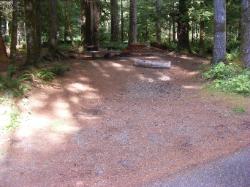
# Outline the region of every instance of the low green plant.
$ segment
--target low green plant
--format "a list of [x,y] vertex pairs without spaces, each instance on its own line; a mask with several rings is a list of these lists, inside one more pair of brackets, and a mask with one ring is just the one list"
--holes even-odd
[[232,109],[232,111],[238,114],[242,114],[246,112],[246,110],[242,107],[236,107]]
[[17,70],[17,67],[13,65],[9,65],[7,69],[7,77],[11,78],[12,77],[13,77]]
[[240,49],[238,48],[233,49],[235,50],[230,51],[230,53],[227,53],[226,58],[227,61],[232,62],[237,60],[240,59]]
[[214,88],[221,90],[225,92],[229,92],[241,94],[245,95],[249,95],[250,93],[250,80],[249,76],[243,75],[238,75],[238,76],[231,78],[227,80],[215,80],[212,85],[214,86]]
[[66,72],[70,70],[71,69],[67,66],[65,65],[57,64],[55,65],[49,69],[51,72],[58,76],[63,76]]
[[224,79],[232,77],[236,75],[242,71],[244,70],[239,66],[239,65],[231,63],[227,64],[225,64],[221,62],[215,65],[203,74],[203,78],[210,80],[220,79]]
[[245,70],[238,65],[232,63],[228,64],[219,63],[204,73],[203,76],[205,79],[210,80],[212,81],[210,85],[210,87],[211,87],[224,92],[228,92],[240,94],[245,95],[250,95],[250,71],[249,69],[245,69]]
[[40,82],[50,82],[55,79],[56,76],[61,76],[65,74],[65,72],[69,71],[69,67],[65,65],[61,64],[56,64],[51,67],[45,68],[40,68],[28,67],[30,68],[18,74],[16,71],[16,67],[11,65],[10,67],[9,65],[7,72],[7,76],[0,76],[0,92],[6,92],[10,93],[14,96],[17,97],[21,96],[27,91],[30,89],[29,84],[31,82],[35,82],[33,81]]
[[39,79],[46,82],[51,82],[55,77],[56,76],[51,70],[47,69],[40,69],[42,70],[37,70],[39,71],[35,72],[35,76]]
[[28,90],[28,86],[24,83],[18,78],[7,77],[9,76],[5,77],[0,77],[0,91],[3,92],[10,92],[13,96],[17,97],[21,96]]

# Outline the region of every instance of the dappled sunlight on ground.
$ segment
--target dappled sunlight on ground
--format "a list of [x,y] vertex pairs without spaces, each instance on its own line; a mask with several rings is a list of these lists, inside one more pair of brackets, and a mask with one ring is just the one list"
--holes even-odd
[[57,80],[56,85],[33,89],[27,97],[19,102],[19,106],[25,112],[22,124],[6,139],[4,153],[0,160],[0,182],[5,186],[105,186],[139,186],[159,177],[172,175],[184,168],[191,167],[230,153],[250,143],[249,121],[250,123],[249,112],[240,116],[233,113],[229,105],[217,100],[215,96],[207,94],[205,98],[201,91],[202,83],[199,79],[197,64],[200,64],[199,58],[178,56],[179,57],[150,55],[144,58],[168,60],[173,61],[173,66],[170,70],[138,68],[134,66],[130,58],[99,60],[73,60],[69,62],[71,69],[63,78]]

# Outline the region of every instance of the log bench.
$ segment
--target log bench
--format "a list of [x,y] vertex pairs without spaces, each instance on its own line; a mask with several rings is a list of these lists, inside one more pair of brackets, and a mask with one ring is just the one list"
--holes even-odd
[[138,59],[133,59],[134,63],[134,66],[139,67],[150,68],[154,68],[167,69],[171,68],[171,61],[159,60],[154,60]]

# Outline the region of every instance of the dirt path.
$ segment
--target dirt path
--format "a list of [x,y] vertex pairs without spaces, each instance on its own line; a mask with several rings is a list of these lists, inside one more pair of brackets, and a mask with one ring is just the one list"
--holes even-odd
[[[157,58],[161,57],[174,62],[173,68],[169,70],[161,70],[137,68],[133,66],[131,61],[127,59],[86,61],[78,59],[69,62],[72,67],[70,72],[63,78],[54,83],[54,87],[48,86],[34,89],[28,98],[23,99],[20,104],[26,115],[25,120],[11,137],[4,139],[7,143],[0,161],[0,186],[6,187],[33,186],[142,186],[162,177],[172,176],[184,169],[189,168],[232,153],[250,144],[250,99],[223,97],[217,94],[205,93],[201,90],[202,81],[197,78],[199,64],[207,62],[205,60],[193,57],[168,55],[154,53],[156,56],[148,56],[144,58]],[[245,106],[247,110],[246,114],[236,115],[231,109],[236,105]]]

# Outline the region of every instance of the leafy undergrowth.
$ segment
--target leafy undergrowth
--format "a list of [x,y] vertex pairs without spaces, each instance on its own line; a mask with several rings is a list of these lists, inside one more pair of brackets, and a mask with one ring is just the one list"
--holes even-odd
[[55,64],[50,67],[43,67],[39,68],[31,67],[28,69],[19,73],[14,66],[10,66],[8,69],[7,74],[6,76],[0,76],[0,92],[3,93],[7,93],[13,95],[14,97],[18,97],[24,95],[29,89],[30,91],[31,85],[32,83],[41,84],[49,83],[54,80],[57,76],[63,76],[68,70],[69,72],[69,67],[65,65],[59,64]]
[[203,73],[203,77],[207,80],[210,80],[211,82],[209,86],[210,87],[217,90],[225,92],[235,93],[249,96],[250,94],[250,71],[249,69],[245,69],[240,66],[236,64],[230,63],[229,64],[219,63],[211,68],[207,71]]

